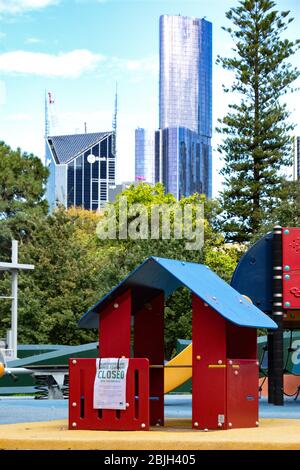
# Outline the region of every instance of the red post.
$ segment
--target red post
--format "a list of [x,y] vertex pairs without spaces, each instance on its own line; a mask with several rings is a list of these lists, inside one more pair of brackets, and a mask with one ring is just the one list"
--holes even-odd
[[[192,363],[193,367],[192,388],[192,414],[193,428],[198,429],[226,429],[226,320],[214,310],[208,306],[197,296],[192,295],[192,330],[193,358]],[[222,427],[217,425],[221,423]]]
[[112,303],[108,305],[106,309],[102,311],[99,320],[99,353],[100,357],[119,357],[124,356],[129,359],[130,355],[131,317],[131,291],[129,288],[127,291],[116,298]]
[[[134,320],[134,357],[145,357],[149,359],[149,365],[164,365],[164,292],[158,294],[156,292],[154,297],[149,301],[139,310],[135,313]],[[150,425],[164,424],[164,368],[150,368],[150,398]]]

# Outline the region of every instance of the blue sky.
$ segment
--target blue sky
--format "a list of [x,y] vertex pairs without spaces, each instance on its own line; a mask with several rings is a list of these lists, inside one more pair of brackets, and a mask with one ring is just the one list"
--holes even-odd
[[[43,159],[44,155],[44,97],[45,89],[53,92],[55,97],[55,113],[57,117],[57,130],[61,133],[83,132],[85,121],[89,131],[109,130],[111,126],[116,81],[119,89],[118,180],[131,180],[134,176],[134,130],[137,126],[154,128],[158,127],[158,23],[160,14],[177,14],[199,17],[206,16],[213,24],[213,42],[214,56],[228,54],[232,46],[229,35],[222,30],[220,26],[228,24],[224,13],[238,2],[231,0],[10,0],[0,0],[0,137],[14,148],[20,146],[23,150],[35,153]],[[221,84],[230,82],[230,75],[214,64],[213,101],[214,126],[218,118],[223,116],[232,97],[223,94]],[[300,0],[277,0],[278,9],[290,9],[295,19],[289,29],[289,38],[300,37]],[[294,122],[299,123],[296,131],[300,136],[300,109],[298,95],[287,98]],[[218,173],[221,166],[219,154],[214,150],[214,195],[221,188],[221,179]],[[214,149],[221,138],[214,134],[213,145]],[[292,61],[299,66],[299,54]]]

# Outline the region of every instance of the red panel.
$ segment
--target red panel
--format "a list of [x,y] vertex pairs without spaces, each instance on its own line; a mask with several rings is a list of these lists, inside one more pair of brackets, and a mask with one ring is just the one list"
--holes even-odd
[[255,427],[258,420],[258,397],[259,375],[258,366],[256,360],[228,359],[227,364],[227,428],[242,428]]
[[192,413],[193,427],[196,429],[218,429],[218,422],[221,416],[225,417],[226,411],[226,321],[210,307],[206,306],[202,300],[193,295],[192,342],[193,340],[193,384]]
[[[148,357],[150,365],[164,365],[164,294],[161,293],[150,301],[140,310],[135,314],[134,321],[134,357]],[[150,370],[150,396],[156,398],[150,401],[150,425],[164,424],[164,370],[154,368]]]
[[234,358],[253,359],[257,360],[257,332],[255,328],[240,327],[230,322],[226,322],[227,338],[227,357]]
[[[126,410],[97,410],[93,408],[93,391],[96,369],[96,359],[69,359],[69,387],[70,391],[69,400],[69,429],[103,430],[149,430],[149,359],[141,358],[139,359],[129,359],[129,365],[127,373],[126,396],[126,401],[129,405]],[[72,426],[75,422],[76,426]]]
[[300,309],[300,228],[282,228],[282,248],[283,270],[283,309]]
[[100,357],[122,357],[120,356],[130,357],[131,314],[131,290],[127,290],[127,291],[115,299],[101,314],[99,320],[99,353]]

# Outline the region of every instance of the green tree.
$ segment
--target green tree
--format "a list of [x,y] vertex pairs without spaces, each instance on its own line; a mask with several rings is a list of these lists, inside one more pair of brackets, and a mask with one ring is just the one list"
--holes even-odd
[[[195,207],[200,203],[205,204],[205,215],[204,226],[205,238],[203,250],[187,251],[184,239],[150,239],[140,240],[98,239],[96,232],[97,224],[107,217],[105,214],[100,215],[79,209],[66,210],[62,207],[49,215],[35,213],[31,218],[31,225],[27,236],[20,245],[20,261],[35,264],[35,271],[20,274],[19,311],[19,343],[43,343],[78,344],[96,340],[98,334],[92,330],[79,329],[77,324],[80,317],[98,300],[107,293],[149,256],[158,256],[205,263],[228,281],[237,261],[237,254],[225,247],[223,237],[216,233],[209,222],[219,210],[218,204],[213,201],[206,201],[204,196],[196,195],[180,200],[180,205],[191,204]],[[166,301],[165,320],[165,349],[167,359],[172,355],[177,338],[191,338],[191,298],[187,289],[178,290]],[[160,184],[154,187],[144,184],[132,186],[122,194],[127,196],[129,220],[133,220],[129,210],[134,203],[144,203],[149,213],[154,205],[165,203],[169,205],[175,202],[173,195],[164,195],[164,189]],[[0,302],[0,335],[4,335],[10,324],[10,313],[9,302]],[[9,293],[9,278],[0,279],[0,293]],[[114,205],[118,215],[118,201]]]
[[291,146],[290,132],[294,126],[288,122],[289,113],[286,105],[281,98],[289,91],[293,91],[291,84],[299,75],[299,71],[287,61],[299,48],[299,40],[294,42],[282,37],[292,19],[287,11],[277,12],[275,0],[240,0],[238,6],[230,9],[225,15],[233,26],[225,29],[231,36],[235,44],[234,57],[224,58],[219,57],[217,62],[225,69],[233,72],[235,78],[232,86],[224,91],[239,93],[240,102],[231,104],[229,113],[220,121],[219,132],[227,136],[219,147],[225,165],[221,172],[224,176],[224,189],[221,196],[224,213],[222,224],[228,239],[241,242],[249,239],[252,233],[258,230],[267,216],[276,204],[276,200],[280,193],[283,179],[279,172],[281,167],[290,164]]
[[45,215],[48,208],[47,202],[44,198],[45,186],[48,175],[48,171],[43,165],[40,159],[32,154],[22,153],[20,149],[13,150],[3,142],[0,142],[0,241],[1,255],[6,257],[9,253],[11,238],[16,238],[20,240],[27,236],[29,230],[34,222],[33,220],[34,214]]
[[277,204],[269,215],[269,216],[261,227],[260,230],[255,233],[251,239],[251,242],[255,241],[269,231],[272,231],[275,225],[280,225],[284,227],[300,227],[300,185],[299,181],[285,181],[282,186],[280,197],[278,200]]
[[[96,340],[97,336],[94,331],[79,329],[77,325],[78,320],[87,310],[103,294],[98,285],[98,272],[104,257],[99,258],[95,243],[96,239],[95,230],[99,217],[84,211],[69,211],[61,208],[50,215],[36,218],[29,237],[20,247],[20,261],[35,264],[35,271],[20,274],[19,309],[19,343],[27,343],[78,344]],[[10,323],[9,304],[0,303],[0,329],[2,336]],[[0,284],[2,291],[7,288],[9,279],[5,278]]]

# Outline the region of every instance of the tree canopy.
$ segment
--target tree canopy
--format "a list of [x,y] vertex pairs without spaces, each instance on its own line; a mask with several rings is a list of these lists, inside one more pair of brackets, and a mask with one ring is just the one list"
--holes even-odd
[[288,92],[293,91],[292,84],[299,75],[299,70],[291,65],[288,60],[299,48],[299,40],[292,41],[283,36],[292,20],[289,11],[277,11],[275,0],[240,0],[237,7],[232,8],[225,14],[232,26],[224,28],[230,35],[234,43],[234,55],[230,57],[218,57],[218,63],[234,74],[234,80],[230,88],[224,88],[225,93],[238,93],[239,100],[229,105],[229,112],[221,121],[218,129],[225,137],[219,149],[223,157],[224,166],[221,172],[224,177],[224,187],[221,197],[221,204],[224,211],[222,224],[228,239],[238,241],[248,241],[253,233],[257,232],[279,201],[284,177],[280,171],[283,167],[291,164],[291,132],[294,127],[288,118],[290,114],[283,97]]

